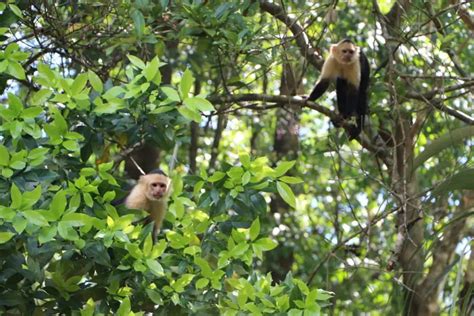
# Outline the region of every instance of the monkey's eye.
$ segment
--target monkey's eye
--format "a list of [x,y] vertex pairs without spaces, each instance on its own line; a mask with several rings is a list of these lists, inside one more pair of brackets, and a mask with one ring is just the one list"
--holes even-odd
[[154,187],[154,188],[160,185],[159,184],[159,183],[151,183],[152,187]]

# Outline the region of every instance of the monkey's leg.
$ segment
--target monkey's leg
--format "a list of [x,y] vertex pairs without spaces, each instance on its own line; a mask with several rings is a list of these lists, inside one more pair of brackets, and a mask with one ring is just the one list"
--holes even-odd
[[149,215],[145,217],[137,220],[131,223],[134,225],[138,224],[142,222],[144,226],[150,223],[152,220],[151,215],[150,217]]
[[347,106],[348,102],[347,97],[348,82],[344,79],[340,78],[337,78],[336,83],[337,105],[338,112],[340,116],[340,119],[336,120],[332,120],[332,124],[333,123],[335,127],[341,127],[345,119],[349,118],[349,114],[347,110]]
[[153,245],[155,245],[157,241],[157,239],[158,229],[156,225],[154,223],[152,233],[152,239]]

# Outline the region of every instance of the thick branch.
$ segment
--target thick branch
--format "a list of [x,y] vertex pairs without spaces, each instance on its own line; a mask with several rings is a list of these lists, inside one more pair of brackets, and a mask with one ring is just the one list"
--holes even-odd
[[462,20],[470,30],[472,32],[474,32],[474,22],[468,10],[462,7],[463,2],[461,4],[459,0],[450,0],[451,4],[456,5],[458,6],[457,10],[458,14]]
[[297,21],[297,20],[288,16],[283,8],[273,3],[264,0],[260,0],[260,5],[261,9],[267,12],[272,15],[276,18],[284,23],[291,31],[295,37],[296,43],[300,50],[303,57],[307,59],[309,63],[319,69],[321,68],[323,60],[315,54],[315,50],[312,46],[304,29]]
[[[265,103],[270,103],[298,105],[302,107],[306,107],[315,110],[331,119],[331,121],[342,122],[342,127],[347,128],[351,128],[350,123],[343,121],[342,118],[333,111],[316,103],[297,96],[274,95],[258,94],[239,94],[235,95],[213,96],[206,98],[211,102],[217,104],[227,103],[250,102],[259,101]],[[385,163],[389,168],[390,162],[388,158],[388,152],[386,148],[377,146],[373,143],[367,135],[361,134],[356,140],[360,143],[362,147],[373,153]]]

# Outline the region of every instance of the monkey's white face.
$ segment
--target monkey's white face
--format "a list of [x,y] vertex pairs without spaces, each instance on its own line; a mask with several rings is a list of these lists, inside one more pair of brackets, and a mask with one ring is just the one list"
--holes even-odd
[[357,61],[358,57],[358,53],[357,48],[356,46],[350,43],[343,43],[338,45],[335,49],[335,53],[338,61],[343,64],[351,64]]
[[157,174],[150,174],[140,177],[140,181],[145,183],[147,188],[146,193],[148,199],[157,201],[163,198],[168,193],[169,185],[169,178],[163,175]]

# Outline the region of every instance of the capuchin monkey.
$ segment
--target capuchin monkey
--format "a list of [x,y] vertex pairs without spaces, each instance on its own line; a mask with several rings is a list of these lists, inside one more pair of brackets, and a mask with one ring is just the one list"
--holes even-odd
[[152,237],[154,242],[156,242],[156,236],[159,231],[167,209],[168,198],[171,192],[170,190],[171,180],[162,170],[158,169],[148,174],[140,176],[138,182],[132,190],[125,200],[126,207],[133,209],[141,209],[147,211],[150,215],[145,220],[146,224],[154,220],[154,224]]
[[329,57],[325,61],[319,79],[307,100],[313,101],[319,98],[327,89],[331,81],[336,81],[336,89],[338,110],[344,119],[351,117],[356,117],[356,125],[348,129],[349,137],[350,140],[355,139],[360,133],[363,128],[364,122],[364,117],[367,113],[368,109],[368,101],[367,94],[370,72],[368,60],[362,51],[350,39],[345,39],[331,46]]

